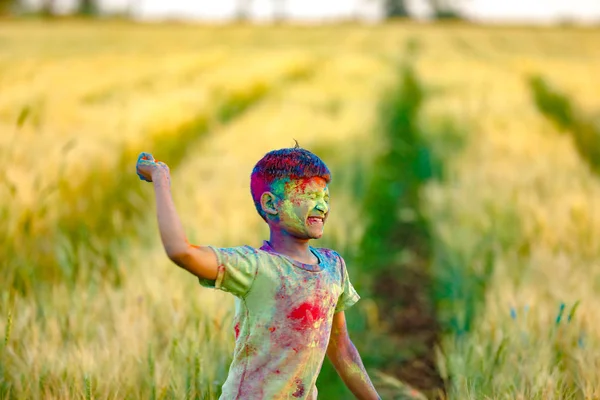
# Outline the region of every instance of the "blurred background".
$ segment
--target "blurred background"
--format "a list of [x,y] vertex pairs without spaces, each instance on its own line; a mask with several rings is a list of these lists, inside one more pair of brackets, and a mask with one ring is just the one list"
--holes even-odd
[[[466,0],[331,0],[326,2],[290,0],[185,1],[143,0],[0,0],[0,359],[0,399],[217,399],[227,374],[234,344],[232,296],[200,287],[195,278],[168,261],[158,236],[152,185],[139,181],[134,168],[138,153],[146,150],[171,167],[173,197],[191,243],[221,246],[261,245],[269,230],[256,212],[248,189],[253,165],[269,150],[299,144],[320,156],[332,169],[332,212],[323,238],[313,245],[334,248],[345,257],[351,278],[362,299],[346,313],[351,336],[383,399],[600,399],[600,262],[600,2],[589,0],[516,1]],[[353,399],[327,360],[317,382],[320,399]]]
[[597,24],[600,17],[600,4],[593,0],[574,0],[569,2],[562,0],[548,0],[541,4],[532,0],[522,1],[513,0],[501,2],[490,0],[330,0],[326,2],[314,0],[224,0],[219,2],[175,0],[171,1],[157,0],[1,0],[0,7],[4,15],[31,15],[42,14],[53,16],[78,15],[100,17],[120,17],[147,20],[176,20],[222,22],[246,20],[257,21],[310,21],[314,22],[355,21],[381,22],[386,19],[402,17],[419,20],[456,19],[481,22],[547,24],[562,22]]

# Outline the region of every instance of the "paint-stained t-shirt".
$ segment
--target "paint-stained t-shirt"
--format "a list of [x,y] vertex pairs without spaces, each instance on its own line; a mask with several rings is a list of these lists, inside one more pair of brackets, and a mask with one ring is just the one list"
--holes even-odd
[[248,400],[315,399],[317,393],[315,383],[324,359],[329,340],[334,312],[342,311],[356,303],[360,298],[350,281],[343,258],[333,250],[309,247],[319,261],[316,265],[304,264],[274,251],[266,241],[260,249],[247,246],[228,248],[209,247],[216,253],[219,267],[216,280],[199,280],[203,286],[222,290],[236,295],[236,311],[234,319],[235,350],[227,379],[223,386],[221,400],[244,399]]

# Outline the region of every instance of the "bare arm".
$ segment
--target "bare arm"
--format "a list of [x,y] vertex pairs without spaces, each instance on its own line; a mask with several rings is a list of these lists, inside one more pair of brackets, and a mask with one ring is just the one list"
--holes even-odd
[[136,168],[140,177],[153,183],[156,201],[156,209],[159,229],[162,242],[167,255],[174,263],[200,278],[207,279],[216,279],[218,267],[216,256],[208,247],[191,245],[187,240],[181,221],[176,211],[170,188],[170,173],[166,164],[154,161],[151,155],[142,152]]
[[356,348],[349,338],[346,325],[344,312],[342,311],[334,314],[330,339],[327,351],[327,355],[339,375],[346,385],[359,400],[381,400],[369,377],[365,369],[359,354]]

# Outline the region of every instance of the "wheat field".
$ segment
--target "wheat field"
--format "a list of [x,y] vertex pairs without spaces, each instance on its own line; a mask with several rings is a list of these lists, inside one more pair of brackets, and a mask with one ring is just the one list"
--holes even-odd
[[[593,72],[600,70],[600,30],[569,28],[521,28],[407,24],[316,26],[212,26],[66,22],[54,24],[15,21],[0,24],[0,154],[4,165],[0,174],[0,333],[0,399],[217,398],[226,377],[234,342],[232,327],[233,300],[229,295],[200,288],[195,279],[166,259],[157,231],[152,188],[135,176],[136,155],[146,150],[171,166],[173,197],[191,242],[221,246],[260,245],[269,231],[256,212],[249,193],[249,174],[255,162],[270,149],[293,146],[294,140],[323,157],[332,170],[332,213],[322,245],[338,248],[348,259],[350,273],[363,298],[348,317],[368,323],[351,326],[368,371],[377,379],[387,364],[362,352],[373,348],[371,332],[384,330],[386,315],[378,314],[370,295],[369,266],[352,263],[352,253],[362,237],[368,216],[362,205],[361,181],[377,174],[375,158],[385,150],[379,107],[388,87],[396,85],[398,66],[410,62],[427,94],[418,119],[423,135],[444,166],[445,178],[424,182],[420,200],[431,229],[433,297],[441,327],[437,364],[450,399],[600,399],[598,318],[600,269],[600,180],[577,152],[569,135],[559,131],[536,110],[528,84],[530,74],[541,74],[569,94],[588,116],[600,116],[600,81]],[[384,398],[402,398],[402,384],[374,379]],[[349,398],[338,382],[322,381],[318,392]],[[443,124],[452,120],[459,145],[449,145]]]

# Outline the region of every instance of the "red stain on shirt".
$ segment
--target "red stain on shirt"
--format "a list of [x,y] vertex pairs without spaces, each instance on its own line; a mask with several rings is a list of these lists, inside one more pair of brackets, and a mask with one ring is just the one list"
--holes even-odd
[[238,339],[240,331],[240,323],[238,323],[240,322],[236,323],[234,327],[235,337],[236,341]]
[[314,323],[316,321],[324,319],[326,317],[325,312],[319,305],[312,303],[308,302],[304,302],[299,306],[294,309],[288,314],[287,318],[294,321],[293,328],[296,330],[304,330],[310,328]]
[[293,397],[299,398],[303,397],[305,392],[305,388],[303,383],[300,379],[296,379],[295,383],[296,383],[297,387],[297,391],[292,394]]

